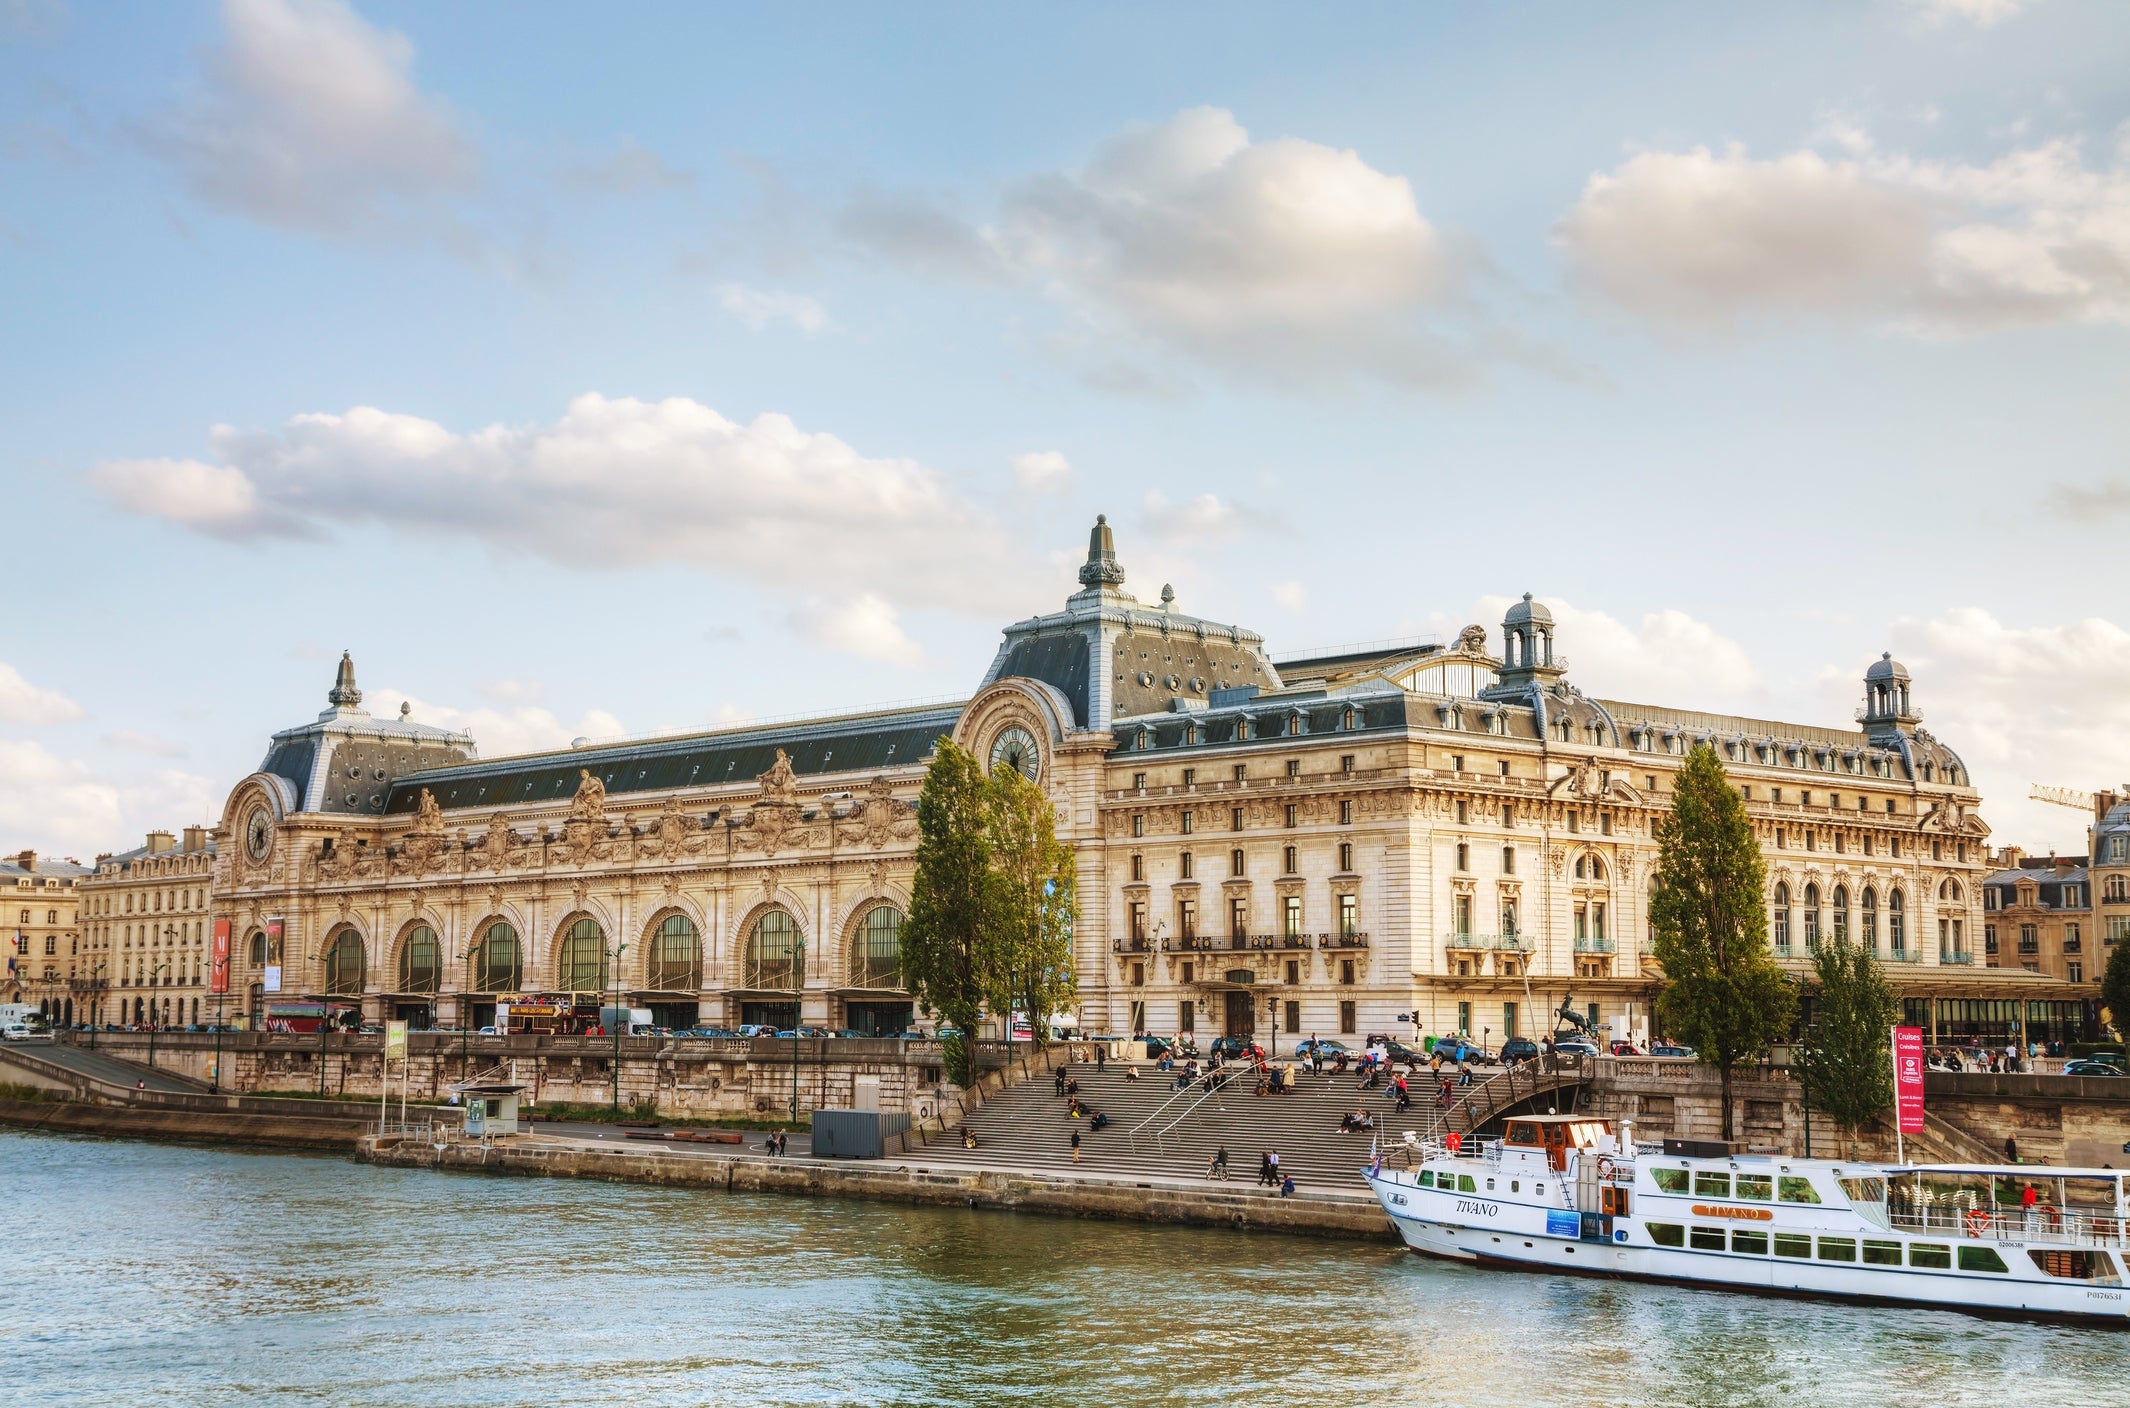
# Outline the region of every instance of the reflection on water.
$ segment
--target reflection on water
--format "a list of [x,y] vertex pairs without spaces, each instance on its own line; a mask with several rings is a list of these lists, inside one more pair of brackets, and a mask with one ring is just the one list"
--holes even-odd
[[0,1382],[10,1403],[232,1402],[272,1391],[282,1401],[355,1405],[572,1403],[1460,1404],[1483,1408],[1552,1404],[1980,1405],[2123,1402],[2130,1335],[1456,1268],[1382,1248],[1220,1232],[956,1211],[374,1169],[331,1158],[167,1147],[0,1131],[9,1230],[0,1247]]

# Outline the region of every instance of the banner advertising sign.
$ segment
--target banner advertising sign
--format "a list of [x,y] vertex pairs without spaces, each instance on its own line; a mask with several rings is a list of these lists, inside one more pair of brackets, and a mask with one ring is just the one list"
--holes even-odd
[[408,1036],[408,1023],[403,1020],[388,1020],[385,1025],[384,1044],[384,1059],[388,1061],[403,1061],[407,1059]]
[[1902,1134],[1920,1132],[1925,1128],[1924,1111],[1924,1059],[1922,1030],[1918,1027],[1903,1026],[1892,1028],[1892,1054],[1898,1129]]
[[267,951],[266,958],[269,963],[279,965],[283,962],[283,950],[284,920],[280,918],[271,918],[266,921]]
[[229,992],[231,922],[225,918],[214,921],[210,970],[210,994],[225,995]]
[[266,966],[263,972],[262,990],[267,993],[278,993],[282,991],[282,968],[277,964]]

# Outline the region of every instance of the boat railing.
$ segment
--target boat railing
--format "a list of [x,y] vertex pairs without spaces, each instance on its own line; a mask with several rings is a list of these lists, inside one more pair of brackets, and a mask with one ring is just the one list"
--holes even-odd
[[2074,1246],[2130,1249],[2130,1220],[2110,1215],[2069,1212],[2051,1208],[2001,1211],[1946,1204],[1888,1212],[1887,1221],[1892,1228],[1905,1232],[2021,1243],[2042,1242]]
[[1425,1162],[1447,1160],[1477,1161],[1499,1165],[1503,1141],[1460,1137],[1454,1148],[1446,1136],[1424,1136],[1409,1130],[1402,1142],[1390,1146],[1390,1151],[1402,1151],[1406,1156],[1407,1167],[1416,1167]]

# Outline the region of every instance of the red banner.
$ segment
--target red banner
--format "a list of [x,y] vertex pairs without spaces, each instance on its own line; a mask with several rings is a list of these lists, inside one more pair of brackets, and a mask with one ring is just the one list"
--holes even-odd
[[229,993],[231,922],[225,918],[214,921],[210,973],[210,993],[220,995]]
[[1919,1027],[1893,1027],[1892,1048],[1895,1096],[1899,1130],[1904,1134],[1921,1132],[1924,1128],[1924,1057],[1922,1032]]

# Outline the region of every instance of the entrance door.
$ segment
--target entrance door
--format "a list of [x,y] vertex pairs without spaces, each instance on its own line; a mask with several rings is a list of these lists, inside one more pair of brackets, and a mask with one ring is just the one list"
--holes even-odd
[[1254,994],[1247,992],[1231,991],[1225,994],[1226,1006],[1225,1034],[1246,1039],[1253,1036],[1255,1031],[1254,1018],[1255,1009]]

